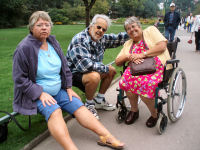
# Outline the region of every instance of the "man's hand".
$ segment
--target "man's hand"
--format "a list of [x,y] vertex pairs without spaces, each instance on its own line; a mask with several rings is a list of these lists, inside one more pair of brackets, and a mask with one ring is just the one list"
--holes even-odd
[[57,101],[49,94],[45,92],[42,92],[39,98],[42,102],[42,103],[45,108],[47,103],[50,107],[52,103],[53,105],[57,103]]
[[111,65],[109,65],[109,73],[111,73],[115,75],[117,73],[115,68]]
[[72,101],[72,96],[76,97],[81,100],[81,99],[78,95],[78,94],[73,91],[72,88],[69,88],[65,90],[67,91],[70,101]]

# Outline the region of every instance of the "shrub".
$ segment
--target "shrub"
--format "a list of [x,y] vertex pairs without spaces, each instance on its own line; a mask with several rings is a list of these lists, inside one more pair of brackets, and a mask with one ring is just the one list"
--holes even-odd
[[125,18],[116,18],[118,19],[113,19],[113,23],[124,24],[125,20],[127,19]]
[[53,24],[58,25],[62,25],[62,22],[56,22]]
[[66,11],[63,9],[50,9],[49,11],[49,15],[50,15],[53,22],[60,24],[59,22],[61,22],[63,24],[69,24],[70,22],[69,18],[66,16]]
[[156,21],[156,20],[152,18],[148,19],[140,18],[141,25],[142,24],[148,24],[153,25]]

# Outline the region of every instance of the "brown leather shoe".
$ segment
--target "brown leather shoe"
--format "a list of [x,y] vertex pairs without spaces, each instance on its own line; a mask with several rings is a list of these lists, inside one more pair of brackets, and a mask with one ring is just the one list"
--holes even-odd
[[159,117],[155,118],[151,116],[147,121],[146,124],[147,127],[151,128],[155,126],[157,122],[158,118]]
[[129,112],[125,119],[125,123],[128,125],[133,124],[139,117],[139,111],[136,112],[130,111]]

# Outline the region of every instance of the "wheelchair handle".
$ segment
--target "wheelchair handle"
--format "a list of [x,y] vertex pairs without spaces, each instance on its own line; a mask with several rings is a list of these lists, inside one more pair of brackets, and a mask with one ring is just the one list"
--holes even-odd
[[170,59],[172,60],[168,60],[167,59],[166,64],[172,64],[179,63],[181,61],[177,59]]

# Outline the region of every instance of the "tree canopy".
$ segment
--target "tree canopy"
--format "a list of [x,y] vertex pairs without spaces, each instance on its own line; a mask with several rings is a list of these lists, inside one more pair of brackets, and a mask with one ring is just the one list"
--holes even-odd
[[[0,28],[4,28],[13,27],[19,26],[27,24],[28,19],[33,12],[39,10],[43,10],[49,12],[50,15],[54,23],[67,24],[71,23],[75,21],[82,21],[86,20],[86,26],[89,25],[90,20],[96,13],[109,15],[112,18],[123,18],[135,15],[135,16],[144,18],[157,17],[159,9],[157,4],[161,2],[165,2],[167,10],[169,5],[173,1],[171,0],[150,0],[152,1],[146,0],[8,0],[0,0]],[[194,0],[173,0],[175,2],[178,10],[183,14],[187,14],[191,12],[199,13],[199,2],[196,4],[194,4]]]

